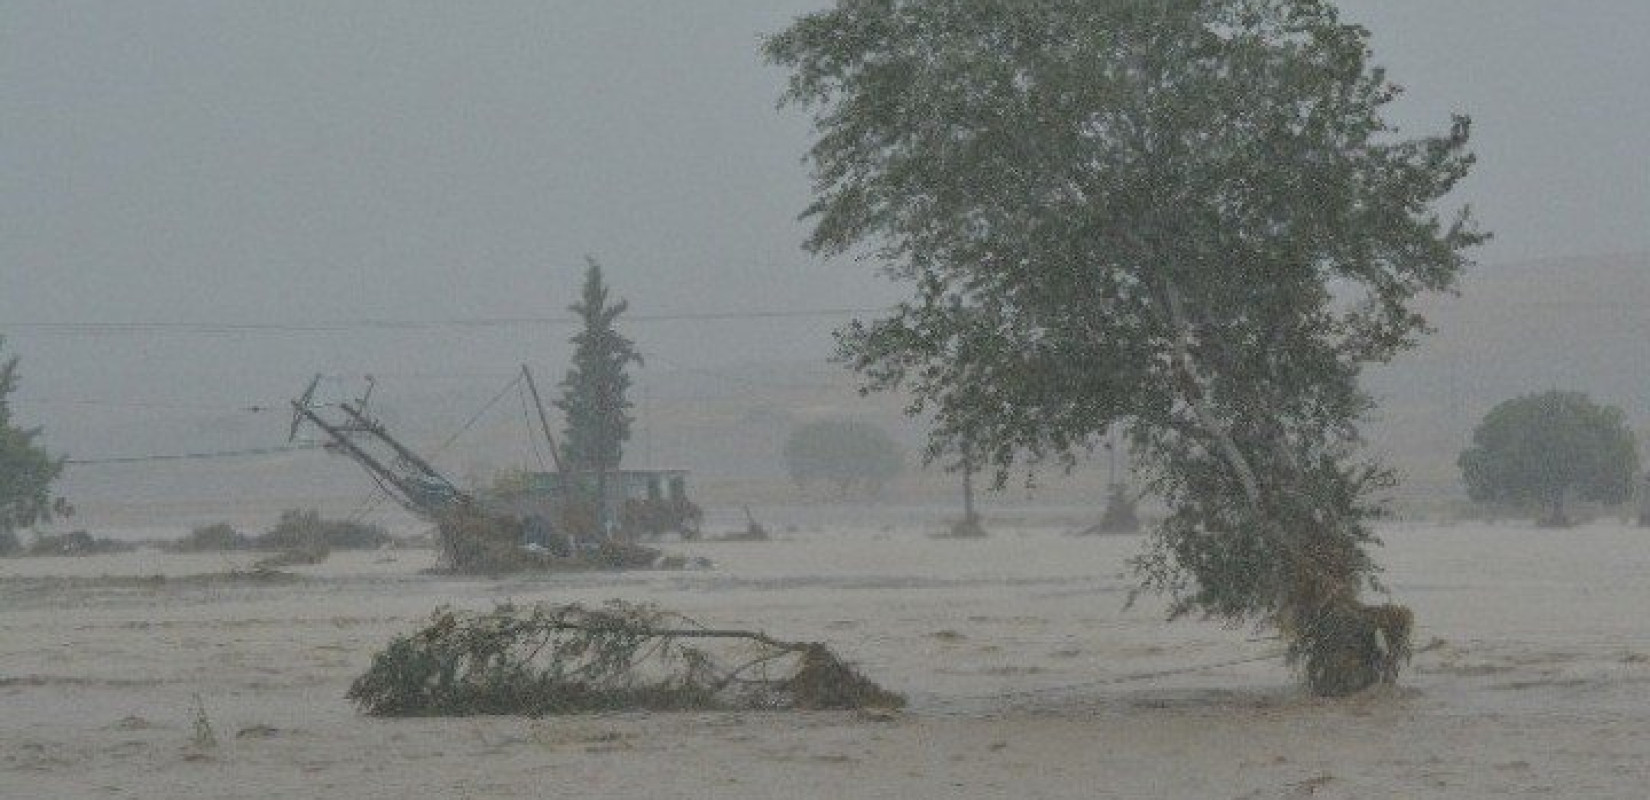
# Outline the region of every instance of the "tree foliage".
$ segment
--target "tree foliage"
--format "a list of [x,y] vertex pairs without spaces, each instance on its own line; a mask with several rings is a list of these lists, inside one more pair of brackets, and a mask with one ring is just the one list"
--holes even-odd
[[845,496],[856,489],[875,495],[903,469],[903,457],[897,444],[883,429],[870,423],[854,420],[820,420],[793,429],[784,446],[783,455],[791,479],[801,487],[816,482],[832,485],[840,496]]
[[[1400,90],[1371,62],[1367,30],[1342,22],[1332,4],[1308,0],[840,0],[768,40],[767,56],[792,70],[786,100],[811,111],[819,136],[809,153],[815,183],[810,250],[875,258],[915,292],[888,317],[840,331],[841,356],[876,389],[904,388],[937,422],[930,457],[968,442],[996,466],[1000,483],[1016,463],[1073,465],[1109,427],[1126,431],[1154,490],[1170,508],[1139,565],[1149,586],[1172,594],[1175,611],[1272,620],[1285,627],[1310,676],[1341,642],[1382,640],[1379,636],[1324,634],[1332,622],[1378,623],[1356,599],[1376,570],[1366,551],[1387,471],[1360,456],[1357,420],[1370,404],[1357,382],[1363,365],[1389,360],[1425,329],[1411,302],[1419,295],[1453,289],[1468,248],[1482,240],[1465,209],[1445,220],[1433,207],[1469,171],[1468,120],[1458,117],[1444,135],[1404,139],[1381,116]],[[1389,646],[1365,659],[1371,680],[1388,678]],[[1359,683],[1313,682],[1325,692]]]
[[627,369],[632,363],[639,364],[643,361],[632,341],[616,331],[615,322],[628,307],[627,301],[609,302],[610,289],[603,280],[600,264],[593,258],[587,258],[588,267],[580,301],[568,308],[582,321],[581,329],[572,339],[574,350],[572,365],[562,383],[563,396],[553,404],[564,412],[566,420],[562,449],[565,461],[574,470],[607,471],[619,468],[623,444],[630,438],[633,419],[629,412],[633,406],[626,397],[631,381]]
[[1472,445],[1461,453],[1458,462],[1470,497],[1477,502],[1543,507],[1542,524],[1556,526],[1569,525],[1566,500],[1574,498],[1610,504],[1624,503],[1633,497],[1639,466],[1636,440],[1618,408],[1597,405],[1583,393],[1553,391],[1507,400],[1490,411],[1473,433]]
[[51,456],[40,444],[41,428],[21,428],[15,424],[9,399],[18,384],[18,358],[14,356],[0,363],[0,554],[16,551],[20,546],[15,532],[50,518],[54,512],[65,512],[68,505],[51,494],[51,486],[61,473],[64,460]]

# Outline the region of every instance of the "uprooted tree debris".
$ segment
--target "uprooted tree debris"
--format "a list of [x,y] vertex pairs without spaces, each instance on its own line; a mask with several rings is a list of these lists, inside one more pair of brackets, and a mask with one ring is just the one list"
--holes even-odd
[[367,714],[382,716],[548,715],[620,710],[796,709],[812,710],[904,707],[904,697],[873,684],[820,643],[782,641],[757,631],[710,629],[687,617],[650,606],[611,601],[599,608],[570,605],[501,606],[485,613],[438,609],[425,629],[394,639],[346,694]]

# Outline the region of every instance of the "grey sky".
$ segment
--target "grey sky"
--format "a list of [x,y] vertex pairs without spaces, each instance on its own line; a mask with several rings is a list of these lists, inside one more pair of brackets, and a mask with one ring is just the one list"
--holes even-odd
[[[819,0],[532,0],[528,2],[11,2],[0,9],[0,332],[24,358],[28,395],[275,400],[313,370],[505,372],[524,359],[560,370],[565,329],[369,332],[359,334],[62,336],[18,323],[100,321],[233,321],[292,324],[347,319],[440,319],[558,314],[575,293],[584,253],[597,253],[638,314],[881,305],[898,294],[859,265],[813,263],[797,249],[808,185],[799,157],[809,142],[806,120],[773,109],[783,76],[759,62],[758,40]],[[1640,0],[1357,0],[1344,6],[1374,29],[1378,56],[1410,90],[1395,116],[1412,130],[1439,130],[1456,108],[1476,116],[1481,167],[1461,194],[1499,236],[1484,260],[1650,249],[1650,101],[1650,4]],[[638,325],[635,335],[658,367],[824,357],[832,320]]]

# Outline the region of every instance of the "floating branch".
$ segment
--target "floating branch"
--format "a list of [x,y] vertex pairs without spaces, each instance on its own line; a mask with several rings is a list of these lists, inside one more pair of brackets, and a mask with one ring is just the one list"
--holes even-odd
[[707,628],[685,616],[651,607],[612,601],[597,609],[577,605],[516,607],[507,604],[485,613],[437,609],[427,627],[409,636],[396,637],[346,694],[366,713],[381,716],[545,715],[620,710],[762,709],[843,709],[904,706],[904,697],[881,688],[855,671],[822,644],[777,640],[757,631]]

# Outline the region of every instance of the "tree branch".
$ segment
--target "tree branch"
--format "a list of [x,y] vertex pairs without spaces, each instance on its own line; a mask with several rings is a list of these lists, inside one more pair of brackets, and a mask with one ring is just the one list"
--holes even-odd
[[1187,387],[1187,400],[1200,424],[1215,442],[1221,454],[1235,472],[1251,507],[1258,510],[1261,501],[1260,492],[1253,468],[1236,445],[1224,423],[1217,416],[1208,402],[1203,380],[1197,371],[1190,352],[1191,330],[1186,317],[1180,292],[1174,282],[1166,278],[1162,282],[1165,305],[1172,330],[1173,348],[1172,358],[1177,372]]

